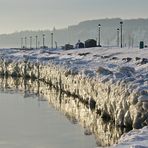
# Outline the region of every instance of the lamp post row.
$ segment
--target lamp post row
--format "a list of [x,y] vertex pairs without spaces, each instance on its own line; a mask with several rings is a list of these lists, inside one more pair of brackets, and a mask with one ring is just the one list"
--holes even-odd
[[[27,37],[23,37],[25,38],[21,38],[21,48],[27,48]],[[39,45],[38,44],[38,37],[36,34],[35,38],[35,42],[36,48],[37,49]],[[43,43],[43,48],[45,48],[45,34],[42,35]],[[53,33],[51,33],[51,48],[53,48]],[[33,40],[32,36],[28,37],[30,38],[30,50],[32,47],[32,38]]]
[[[117,47],[119,47],[119,42],[121,43],[120,46],[122,49],[123,45],[123,32],[122,34],[123,28],[123,21],[121,21],[120,24],[120,28],[121,29],[117,28]],[[101,47],[101,24],[98,24],[98,47]],[[51,48],[53,48],[53,33],[51,33]],[[43,48],[45,48],[45,34],[41,35],[43,36]],[[36,40],[36,50],[38,47],[38,36],[35,36]],[[32,36],[30,36],[30,48],[32,48]],[[24,42],[22,37],[21,40],[21,48],[23,48],[24,47],[23,44]],[[27,48],[27,37],[24,38],[25,40],[25,48]],[[120,42],[119,40],[119,30],[120,32],[121,37],[120,35]]]
[[[121,21],[120,24],[120,28],[121,29],[117,28],[117,47],[119,47],[119,41],[121,43],[120,46],[122,49],[123,47],[123,21]],[[101,24],[98,24],[98,47],[101,47]],[[119,33],[121,35],[120,37],[120,41],[119,38]]]

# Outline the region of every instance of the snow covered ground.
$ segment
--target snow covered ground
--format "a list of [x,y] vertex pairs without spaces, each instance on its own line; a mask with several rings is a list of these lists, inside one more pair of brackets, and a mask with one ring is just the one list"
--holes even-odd
[[4,58],[5,60],[16,61],[16,62],[28,59],[35,62],[40,62],[45,64],[47,63],[51,63],[58,66],[76,73],[88,78],[95,77],[100,81],[111,81],[116,82],[114,81],[122,80],[129,84],[129,91],[136,91],[140,93],[142,93],[138,100],[144,101],[148,101],[148,48],[144,49],[132,48],[89,48],[85,49],[76,49],[64,51],[62,50],[39,49],[37,50],[24,50],[4,49],[0,49],[0,58]]
[[145,127],[141,129],[135,129],[126,134],[122,135],[122,136],[119,141],[119,144],[112,147],[113,148],[148,148],[148,127]]
[[[139,95],[138,101],[144,102],[147,109],[148,95],[148,48],[144,49],[132,48],[89,48],[87,49],[76,49],[64,51],[59,49],[57,50],[44,49],[32,50],[28,50],[6,49],[0,49],[0,59],[7,61],[17,62],[25,60],[29,60],[33,62],[38,62],[44,64],[52,63],[52,64],[58,66],[56,67],[63,68],[69,70],[73,73],[76,73],[84,77],[90,78],[94,78],[101,82],[105,82],[110,81],[108,82],[114,83],[119,81],[123,81],[128,84],[128,88],[129,92],[136,92],[141,95]],[[148,148],[148,127],[144,127],[143,129],[138,130],[134,130],[125,135],[123,135],[119,141],[119,144],[114,147],[129,148],[127,147],[136,148]]]

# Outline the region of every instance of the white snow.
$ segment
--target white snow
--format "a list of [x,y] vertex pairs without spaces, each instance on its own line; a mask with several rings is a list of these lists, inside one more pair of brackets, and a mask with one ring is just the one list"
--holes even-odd
[[[90,78],[94,78],[102,82],[110,81],[112,84],[119,81],[123,81],[128,84],[129,92],[137,92],[141,94],[138,99],[139,101],[144,102],[148,102],[148,48],[144,49],[132,48],[101,48],[95,47],[97,48],[77,49],[69,50],[65,51],[60,49],[55,50],[45,49],[29,50],[7,49],[0,49],[0,59],[3,59],[7,61],[11,61],[15,62],[22,61],[26,59],[30,60],[32,62],[41,62],[42,64],[46,64],[51,63],[57,66],[57,67],[66,69],[72,71],[76,72],[84,77]],[[134,130],[122,136],[119,142],[120,143],[114,147],[118,147],[125,148],[123,147],[140,148],[148,148],[148,127],[144,127],[143,129],[138,130]]]
[[119,144],[117,145],[112,146],[112,148],[148,148],[148,127],[145,127],[141,129],[135,129],[126,134],[122,135],[122,136],[119,141]]
[[[40,49],[36,50],[26,50],[4,49],[0,49],[0,58],[4,58],[5,60],[9,60],[18,61],[28,59],[33,62],[41,62],[45,64],[50,63],[54,64],[65,69],[66,69],[77,72],[83,76],[88,77],[94,77],[98,79],[100,81],[110,81],[115,82],[113,81],[123,80],[127,82],[125,83],[129,83],[129,90],[134,91],[142,92],[144,90],[147,94],[138,99],[147,101],[148,99],[148,95],[147,97],[148,85],[148,48],[144,49],[132,48],[89,48],[86,49],[77,49],[69,50],[65,51],[61,50]],[[143,57],[146,61],[147,59],[147,64],[142,64],[141,65]],[[99,69],[104,68],[104,71],[103,71]]]

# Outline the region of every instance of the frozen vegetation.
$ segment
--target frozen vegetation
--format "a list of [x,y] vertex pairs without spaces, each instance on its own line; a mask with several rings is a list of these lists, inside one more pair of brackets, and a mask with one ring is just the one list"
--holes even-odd
[[[43,82],[54,85],[56,89],[60,89],[67,93],[82,99],[89,106],[90,110],[93,110],[97,115],[99,117],[106,122],[111,122],[120,127],[127,127],[134,128],[134,130],[127,134],[122,136],[117,147],[129,147],[129,145],[136,148],[141,147],[148,146],[148,131],[147,127],[148,123],[148,49],[128,48],[91,48],[87,49],[77,49],[65,51],[61,50],[40,49],[36,50],[27,50],[5,49],[0,49],[0,75],[6,75],[22,77],[28,77],[33,79],[37,79]],[[145,127],[142,129],[140,128]]]

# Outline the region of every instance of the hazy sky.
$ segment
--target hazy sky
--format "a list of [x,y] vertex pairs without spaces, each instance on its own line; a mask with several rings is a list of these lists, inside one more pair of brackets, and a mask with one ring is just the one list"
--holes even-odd
[[148,18],[148,0],[0,0],[0,34],[5,33],[24,30],[52,29],[54,25],[57,28],[62,28],[72,24],[76,24],[84,20],[88,20],[104,18],[114,18],[118,17],[125,18]]

